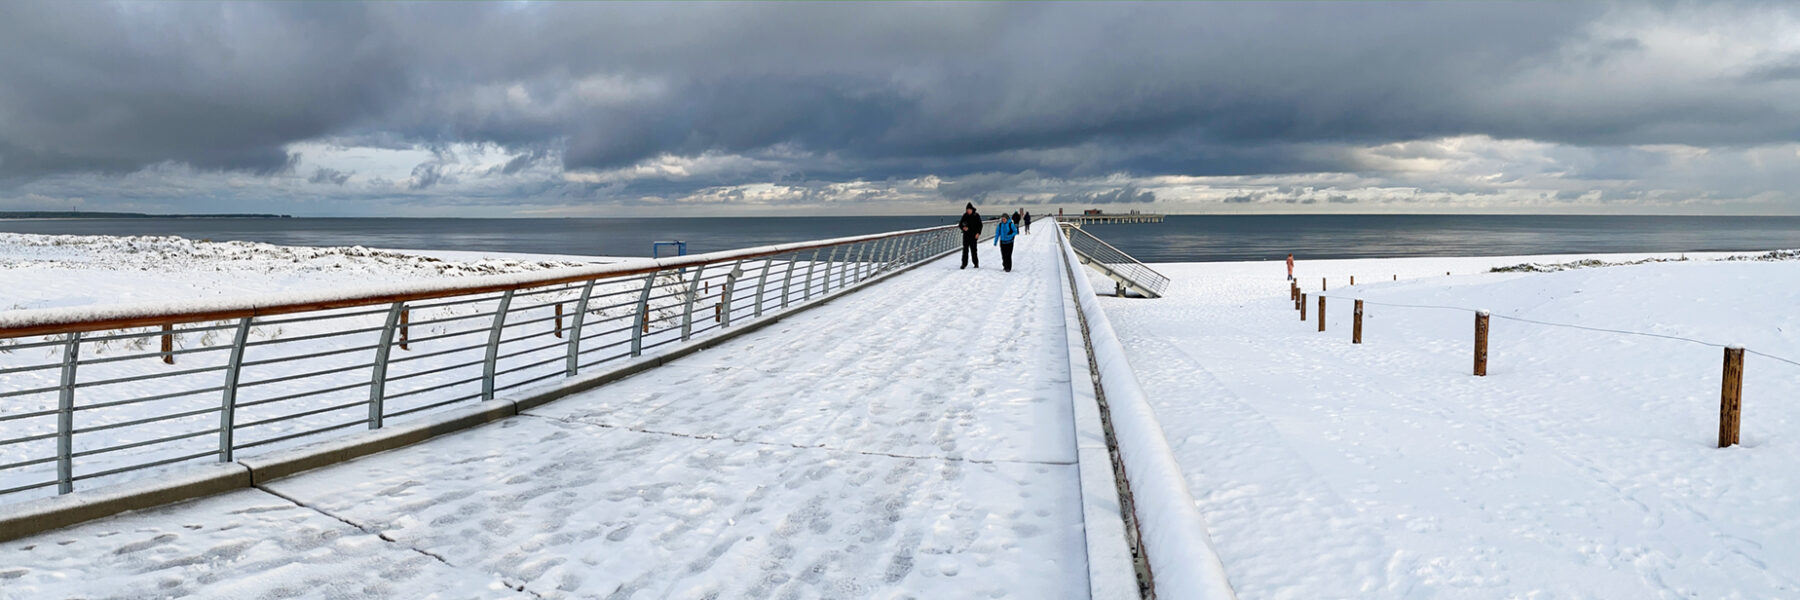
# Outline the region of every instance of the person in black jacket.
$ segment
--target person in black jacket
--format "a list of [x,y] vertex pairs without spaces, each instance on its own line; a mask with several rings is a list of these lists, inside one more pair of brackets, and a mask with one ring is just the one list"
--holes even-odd
[[967,268],[972,261],[975,267],[979,269],[979,261],[977,247],[977,240],[982,229],[982,220],[972,203],[968,203],[959,224],[962,234],[962,268]]

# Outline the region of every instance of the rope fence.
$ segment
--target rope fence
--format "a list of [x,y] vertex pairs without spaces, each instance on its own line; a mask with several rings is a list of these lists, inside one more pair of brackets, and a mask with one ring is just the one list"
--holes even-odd
[[[1362,344],[1364,306],[1464,312],[1474,314],[1473,376],[1486,376],[1489,321],[1493,319],[1548,327],[1676,341],[1723,349],[1720,421],[1718,447],[1723,448],[1738,444],[1739,440],[1743,368],[1743,359],[1746,353],[1800,368],[1800,360],[1745,348],[1739,345],[1714,342],[1683,336],[1541,320],[1522,317],[1491,314],[1488,310],[1459,306],[1379,302],[1342,294],[1325,294],[1329,282],[1323,277],[1319,293],[1309,293],[1302,290],[1296,280],[1290,280],[1290,295],[1302,323],[1308,320],[1307,308],[1311,300],[1316,297],[1317,332],[1326,332],[1327,299],[1354,301],[1352,344]],[[1355,285],[1355,277],[1350,277],[1351,285]]]

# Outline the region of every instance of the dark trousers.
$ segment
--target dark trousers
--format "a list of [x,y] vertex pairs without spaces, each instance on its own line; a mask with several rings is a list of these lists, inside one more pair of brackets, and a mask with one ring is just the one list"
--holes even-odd
[[967,267],[972,261],[978,269],[979,263],[977,243],[978,234],[964,233],[962,240],[962,266]]
[[1005,271],[1010,272],[1012,265],[1012,254],[1014,243],[999,243],[1000,252],[1003,262],[1003,267]]

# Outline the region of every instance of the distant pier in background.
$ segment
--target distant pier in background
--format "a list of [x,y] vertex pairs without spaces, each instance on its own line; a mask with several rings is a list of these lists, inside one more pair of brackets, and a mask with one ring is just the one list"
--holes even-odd
[[1159,214],[1140,214],[1093,214],[1071,215],[1059,215],[1055,218],[1060,222],[1080,225],[1085,224],[1145,223],[1161,223],[1166,215]]

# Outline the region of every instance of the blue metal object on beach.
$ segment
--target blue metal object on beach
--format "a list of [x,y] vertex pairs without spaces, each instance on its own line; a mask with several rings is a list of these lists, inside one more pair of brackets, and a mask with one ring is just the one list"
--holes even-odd
[[673,241],[657,241],[653,242],[653,258],[660,258],[660,249],[665,245],[675,246],[677,252],[676,256],[685,256],[687,247],[686,242],[675,240]]

